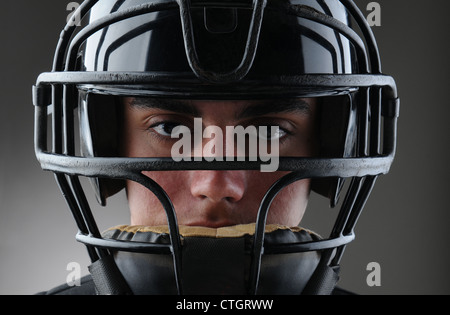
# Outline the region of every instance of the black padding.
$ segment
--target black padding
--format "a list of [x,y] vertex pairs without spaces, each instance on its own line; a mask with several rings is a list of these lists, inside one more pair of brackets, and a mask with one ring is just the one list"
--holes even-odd
[[186,238],[183,246],[182,265],[183,287],[186,294],[193,294],[197,295],[206,294],[210,295],[235,294],[241,295],[246,293],[245,280],[245,270],[246,262],[244,238],[222,238],[218,239],[210,238]]
[[131,295],[132,293],[128,285],[119,270],[112,256],[106,256],[89,266],[89,271],[95,284],[96,289],[99,295]]
[[[246,234],[239,237],[216,237],[182,236],[182,268],[181,279],[184,294],[248,294],[251,259],[251,251],[253,244],[253,235]],[[314,252],[262,255],[261,270],[257,294],[297,295],[301,294],[315,270],[320,260],[320,253]],[[177,294],[173,261],[172,255],[116,252],[114,257],[118,267],[129,285],[134,294]],[[145,232],[131,232],[122,227],[110,230],[103,236],[119,240],[147,242],[162,244],[171,244],[167,233]],[[278,229],[265,234],[265,245],[275,244],[307,242],[317,240],[318,236],[305,230]]]

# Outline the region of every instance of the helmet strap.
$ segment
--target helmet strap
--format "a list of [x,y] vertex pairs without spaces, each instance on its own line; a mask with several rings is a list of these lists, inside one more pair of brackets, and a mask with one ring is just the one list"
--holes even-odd
[[302,293],[302,295],[331,295],[337,284],[339,280],[339,276],[340,266],[335,266],[331,267],[322,259]]
[[133,295],[132,292],[118,268],[116,264],[112,255],[110,255],[100,259],[92,264],[88,268],[91,274],[96,288],[97,295]]

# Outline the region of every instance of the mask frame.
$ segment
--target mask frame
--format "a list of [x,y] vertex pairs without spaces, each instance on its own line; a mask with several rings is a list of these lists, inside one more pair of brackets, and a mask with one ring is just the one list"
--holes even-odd
[[[381,73],[380,58],[374,37],[366,21],[353,1],[344,0],[340,1],[353,16],[362,32],[367,44],[368,62],[359,74],[327,74],[267,77],[253,90],[244,89],[237,84],[231,93],[229,87],[244,78],[251,67],[255,53],[266,0],[253,0],[253,16],[246,51],[239,66],[228,73],[211,73],[204,69],[195,53],[195,46],[192,40],[188,6],[195,1],[178,0],[174,1],[157,1],[118,12],[95,22],[73,36],[76,26],[68,24],[61,35],[56,52],[52,71],[40,75],[33,89],[33,102],[35,106],[35,151],[42,168],[55,173],[56,180],[72,212],[79,230],[76,239],[85,244],[93,262],[110,255],[115,250],[133,252],[172,254],[178,293],[182,294],[181,245],[175,209],[165,191],[155,182],[141,173],[142,171],[197,170],[259,170],[262,161],[209,162],[205,161],[175,162],[169,158],[116,158],[75,156],[74,129],[74,110],[77,106],[80,86],[98,86],[115,87],[143,85],[161,93],[177,97],[193,96],[201,94],[205,97],[247,95],[247,97],[265,92],[277,95],[287,95],[291,93],[311,95],[316,91],[337,91],[352,88],[358,89],[360,109],[358,123],[357,156],[346,158],[280,158],[279,171],[292,171],[277,181],[267,192],[260,205],[256,225],[252,256],[249,294],[257,294],[262,255],[295,252],[322,251],[321,264],[328,268],[337,268],[346,245],[354,239],[354,227],[378,176],[388,173],[395,155],[397,122],[399,114],[399,100],[394,79]],[[93,72],[75,71],[77,58],[78,45],[96,31],[112,23],[142,14],[170,8],[179,8],[183,29],[188,60],[193,71],[193,75],[134,72]],[[162,204],[167,216],[171,245],[164,245],[110,240],[102,238],[80,183],[78,176],[136,181],[152,191]],[[264,232],[268,211],[273,200],[282,189],[293,182],[306,178],[331,178],[351,178],[351,182],[334,226],[329,237],[323,240],[303,243],[264,246]],[[285,5],[282,9],[299,16],[328,26],[346,35],[359,47],[359,54],[364,55],[363,42],[349,27],[321,13],[301,5]],[[47,116],[52,111],[53,144],[49,151],[47,140]],[[87,0],[83,3],[74,15],[85,16],[96,2]],[[172,84],[184,86],[184,90],[176,92],[166,87]],[[199,92],[196,87],[207,82],[208,93]]]

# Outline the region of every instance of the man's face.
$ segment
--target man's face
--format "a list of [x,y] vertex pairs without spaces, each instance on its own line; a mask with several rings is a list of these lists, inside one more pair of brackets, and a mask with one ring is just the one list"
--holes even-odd
[[[317,149],[316,125],[317,107],[315,99],[303,99],[267,101],[213,101],[197,100],[193,101],[142,99],[144,98],[124,98],[124,135],[122,149],[122,155],[130,157],[171,157],[172,147],[181,140],[171,136],[176,127],[183,126],[192,131],[192,137],[202,138],[200,142],[192,143],[192,156],[206,148],[214,147],[213,156],[226,156],[230,149],[227,144],[230,127],[240,126],[245,127],[254,126],[260,130],[269,130],[264,134],[258,133],[256,138],[264,138],[268,144],[278,142],[279,156],[312,156]],[[144,172],[145,175],[153,179],[166,191],[174,206],[179,225],[217,227],[251,223],[255,222],[260,203],[266,192],[275,181],[287,173],[279,171],[266,172],[256,171],[184,171]],[[295,226],[299,224],[306,208],[310,190],[310,180],[302,180],[292,184],[279,193],[272,204],[267,219],[268,223]],[[128,180],[126,188],[131,214],[131,224],[151,226],[167,224],[165,211],[153,193],[139,184]],[[218,135],[207,138],[194,134],[200,117],[203,130],[210,126],[218,127],[222,130],[221,139]],[[271,133],[271,126],[278,126],[277,132]],[[235,155],[239,154],[239,148],[233,148]],[[267,125],[267,129],[259,128]],[[223,148],[222,154],[218,149]]]

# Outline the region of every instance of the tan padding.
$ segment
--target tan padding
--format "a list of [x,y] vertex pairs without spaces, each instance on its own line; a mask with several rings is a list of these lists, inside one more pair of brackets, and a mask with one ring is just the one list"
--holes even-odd
[[[236,225],[217,228],[213,228],[198,226],[179,226],[180,235],[184,237],[200,237],[223,238],[234,238],[241,237],[245,235],[254,235],[255,229],[255,222],[250,224]],[[118,230],[122,232],[132,233],[135,234],[139,232],[143,233],[147,232],[151,232],[159,234],[169,234],[169,229],[167,225],[159,226],[137,226],[121,225],[109,229],[108,231],[114,230]],[[312,232],[300,227],[289,227],[275,224],[271,224],[265,226],[265,233],[271,233],[278,230],[289,230],[293,232],[299,232],[303,230],[311,234]]]

